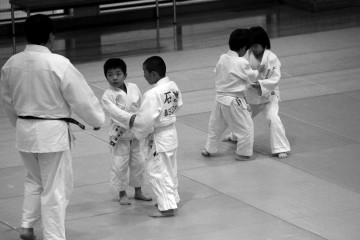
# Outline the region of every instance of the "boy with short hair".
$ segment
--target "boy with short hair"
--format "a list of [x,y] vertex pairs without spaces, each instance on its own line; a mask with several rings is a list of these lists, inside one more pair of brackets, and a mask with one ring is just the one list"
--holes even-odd
[[229,40],[229,46],[230,50],[225,54],[221,55],[215,69],[216,91],[216,98],[209,122],[209,131],[205,148],[202,152],[203,156],[208,157],[212,154],[217,152],[218,145],[221,141],[221,136],[228,126],[230,130],[237,139],[237,147],[235,159],[240,161],[250,159],[253,153],[254,132],[254,128],[249,106],[245,100],[244,93],[248,86],[257,79],[258,71],[251,69],[248,61],[243,57],[249,48],[251,43],[250,32],[246,29],[236,29],[231,34]]
[[110,132],[109,130],[112,159],[110,186],[110,192],[119,194],[120,202],[121,205],[129,205],[131,204],[127,196],[126,190],[129,185],[135,188],[135,194],[134,198],[138,200],[149,201],[153,199],[147,196],[143,193],[141,188],[144,184],[145,174],[145,155],[144,148],[145,140],[136,140],[132,134],[126,131],[132,124],[131,116],[137,112],[140,106],[142,96],[137,85],[133,83],[125,83],[127,75],[127,67],[124,61],[119,58],[113,58],[107,60],[104,65],[104,73],[110,87],[104,93],[102,97],[102,105],[104,110],[110,118]]
[[177,161],[176,157],[178,144],[177,133],[175,126],[176,118],[176,114],[183,104],[181,92],[175,82],[171,81],[166,76],[166,66],[164,60],[158,56],[154,56],[147,59],[143,64],[144,76],[148,83],[155,86],[144,94],[143,101],[134,122],[132,131],[138,139],[144,138],[148,137],[149,147],[148,172],[149,176],[149,181],[156,196],[158,209],[149,214],[150,217],[167,217],[174,216],[177,208],[177,204],[180,200],[177,188],[178,187],[177,168]]

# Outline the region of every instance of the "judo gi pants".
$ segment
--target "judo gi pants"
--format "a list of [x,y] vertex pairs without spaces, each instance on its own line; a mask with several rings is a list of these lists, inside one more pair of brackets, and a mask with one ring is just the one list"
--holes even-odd
[[215,102],[210,118],[209,123],[208,136],[205,148],[210,154],[218,152],[218,147],[221,141],[222,135],[227,128],[229,128],[233,136],[233,137],[237,139],[237,147],[236,154],[246,156],[253,156],[254,131],[254,127],[252,119],[249,110],[234,100],[229,106],[220,103],[216,101]]
[[22,218],[22,228],[32,228],[38,220],[42,220],[43,232],[43,240],[65,240],[65,215],[66,209],[73,187],[72,159],[70,150],[66,151],[50,153],[36,153],[20,152],[22,159],[27,170],[24,186],[24,198]]
[[176,155],[177,153],[177,149],[165,152],[161,152],[157,153],[155,150],[155,143],[150,152],[148,162],[148,172],[150,185],[156,197],[159,211],[164,211],[172,209],[177,209],[177,204],[180,200],[177,188],[178,188],[177,165]]
[[290,152],[290,145],[285,133],[285,129],[279,116],[279,99],[277,95],[271,95],[270,102],[254,105],[250,105],[252,110],[252,115],[253,119],[260,111],[263,114],[269,126],[270,130],[270,142],[271,150],[272,154],[275,154],[283,152]]
[[119,191],[125,191],[128,186],[134,187],[140,187],[144,185],[145,177],[146,160],[144,140],[139,140],[136,139],[132,140],[122,140],[118,141],[112,150],[112,165],[110,175],[110,193],[119,195]]

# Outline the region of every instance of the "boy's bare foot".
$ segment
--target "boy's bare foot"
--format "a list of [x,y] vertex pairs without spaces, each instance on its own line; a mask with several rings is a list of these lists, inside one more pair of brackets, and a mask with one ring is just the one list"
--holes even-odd
[[142,191],[140,186],[139,188],[135,188],[135,192],[134,199],[138,200],[147,201],[152,201],[152,197],[145,195]]
[[222,137],[222,142],[227,142],[236,143],[237,141],[232,139],[230,135],[225,136],[223,139]]
[[247,156],[236,154],[235,155],[235,160],[240,161],[246,161],[251,160],[251,156]]
[[201,153],[204,157],[210,157],[210,153],[205,149],[203,149]]
[[279,159],[287,158],[288,156],[289,155],[285,152],[281,152],[283,153],[278,153],[278,155],[277,155]]
[[120,191],[119,195],[120,199],[120,205],[131,205],[131,204],[127,196],[126,191]]
[[149,217],[157,218],[160,217],[170,217],[175,216],[175,212],[174,209],[170,209],[165,211],[154,210],[149,213]]
[[24,240],[35,240],[36,238],[35,234],[34,236],[33,228],[22,228],[21,231],[20,238]]

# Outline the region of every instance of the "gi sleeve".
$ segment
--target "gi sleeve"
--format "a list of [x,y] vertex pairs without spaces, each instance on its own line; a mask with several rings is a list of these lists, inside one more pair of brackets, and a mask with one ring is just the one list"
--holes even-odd
[[281,77],[281,73],[280,70],[281,64],[277,57],[273,55],[269,55],[268,63],[265,70],[266,72],[265,79],[261,80],[259,80],[259,82],[261,89],[262,96],[271,94],[271,93],[278,85],[279,81]]
[[7,82],[6,81],[6,75],[5,71],[1,70],[0,87],[1,98],[4,108],[5,111],[11,123],[14,127],[16,126],[17,114],[15,111],[13,104],[13,103],[9,89],[9,86]]
[[99,127],[105,123],[105,115],[97,98],[92,90],[81,73],[80,73],[71,63],[63,75],[61,86],[62,92],[65,99],[70,106],[73,112],[77,115],[88,124],[94,127]]
[[136,116],[133,127],[132,131],[133,131],[135,136],[137,139],[141,139],[145,138],[151,133],[154,131],[154,123],[155,121],[159,116],[161,112],[162,106],[162,102],[160,96],[154,92],[148,92],[144,94],[143,100],[137,115]]
[[176,114],[178,111],[179,111],[183,104],[182,95],[181,91],[179,89],[178,93],[179,92],[178,102],[177,107],[175,111]]
[[137,87],[138,96],[139,96],[138,100],[136,104],[138,108],[139,109],[141,105],[142,99],[143,97],[141,92],[139,88]]
[[242,59],[244,60],[239,64],[235,65],[237,66],[236,72],[239,77],[244,80],[247,84],[251,84],[255,82],[256,82],[257,78],[258,78],[259,72],[258,70],[253,70],[250,65],[248,61],[246,59]]
[[109,116],[112,120],[122,127],[126,129],[129,129],[129,124],[132,114],[127,112],[116,106],[116,102],[112,95],[107,91],[103,94],[101,102],[104,110]]

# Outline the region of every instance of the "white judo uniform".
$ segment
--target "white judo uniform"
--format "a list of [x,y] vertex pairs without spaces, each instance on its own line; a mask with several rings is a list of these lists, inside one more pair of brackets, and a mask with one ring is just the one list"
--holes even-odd
[[208,135],[205,148],[209,153],[213,153],[217,152],[221,139],[223,133],[228,126],[233,135],[238,140],[236,154],[246,156],[251,156],[253,153],[254,128],[249,107],[244,97],[244,93],[248,86],[258,77],[258,71],[251,69],[248,61],[244,58],[239,56],[236,52],[229,50],[226,54],[222,54],[215,68],[216,98],[210,118],[209,122]]
[[[119,195],[119,191],[125,191],[128,186],[135,187],[140,187],[144,185],[145,173],[146,154],[145,139],[137,140],[131,131],[126,131],[129,127],[129,121],[132,114],[136,114],[141,104],[142,95],[137,85],[132,83],[124,83],[127,89],[127,93],[121,89],[112,87],[105,91],[102,97],[102,104],[104,111],[110,116],[110,140],[117,143],[111,148],[112,156],[112,163],[110,175],[110,193]],[[123,136],[118,137],[119,131],[124,131]],[[116,140],[117,136],[119,140]]]
[[177,133],[175,125],[177,112],[183,104],[181,93],[175,82],[171,81],[166,77],[159,80],[152,89],[148,90],[144,95],[142,104],[136,117],[132,131],[138,139],[148,137],[152,143],[151,149],[149,149],[148,166],[149,181],[156,196],[159,210],[164,211],[177,208],[177,204],[180,200],[177,188],[178,187],[177,168],[177,160],[176,158],[178,143]]
[[6,113],[12,124],[16,129],[16,147],[19,151],[27,171],[25,181],[24,200],[22,218],[22,228],[32,228],[39,219],[43,222],[43,240],[65,240],[65,211],[73,186],[72,159],[70,151],[73,137],[67,122],[56,120],[37,120],[21,119],[17,116],[32,116],[46,118],[57,118],[70,117],[73,112],[91,126],[100,127],[105,121],[105,115],[98,100],[82,75],[65,57],[52,53],[47,47],[29,44],[24,51],[13,56],[6,62],[1,71],[1,78],[0,83],[1,97]]
[[262,61],[257,60],[253,53],[250,50],[244,57],[248,59],[252,69],[262,69],[257,79],[260,84],[261,89],[250,88],[245,92],[245,96],[252,109],[252,117],[255,117],[260,112],[262,112],[270,128],[270,145],[272,154],[274,154],[291,151],[289,142],[285,134],[285,129],[279,117],[279,111],[280,93],[278,85],[281,75],[281,63],[275,54],[266,48],[263,55]]

